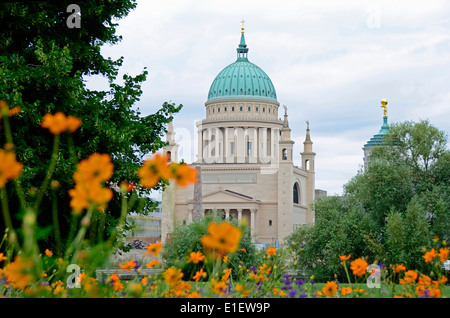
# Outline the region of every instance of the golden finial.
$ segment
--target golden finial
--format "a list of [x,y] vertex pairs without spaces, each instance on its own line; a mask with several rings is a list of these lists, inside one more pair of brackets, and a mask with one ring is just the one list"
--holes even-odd
[[388,102],[387,99],[382,99],[381,102],[381,107],[384,108],[384,117],[387,117],[387,106]]
[[244,24],[245,22],[243,18],[241,22],[242,24],[242,28],[241,26],[242,34],[244,34]]

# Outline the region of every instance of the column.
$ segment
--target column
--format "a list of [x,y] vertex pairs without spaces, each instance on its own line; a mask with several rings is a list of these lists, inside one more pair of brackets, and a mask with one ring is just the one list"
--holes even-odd
[[193,209],[191,208],[189,208],[188,217],[188,224],[192,223],[193,217]]
[[241,224],[242,218],[242,209],[237,209],[238,213],[238,223]]
[[198,161],[202,161],[203,155],[203,129],[198,129],[198,150],[197,159]]
[[228,209],[224,209],[225,213],[225,219],[228,220],[230,215],[230,209],[226,208]]
[[255,234],[256,224],[255,225],[256,219],[256,209],[250,209],[251,214],[250,217],[250,222],[251,234],[253,235]]

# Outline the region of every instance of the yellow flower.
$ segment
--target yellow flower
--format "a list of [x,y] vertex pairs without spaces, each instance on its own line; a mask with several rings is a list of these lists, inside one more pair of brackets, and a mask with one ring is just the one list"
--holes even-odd
[[201,243],[206,249],[219,251],[217,252],[221,253],[225,253],[237,251],[242,234],[240,229],[234,226],[227,222],[223,222],[219,224],[213,222],[208,225],[208,235],[203,235],[201,239]]
[[267,265],[268,264],[263,264],[263,266],[260,266],[259,269],[262,274],[269,274],[272,269],[272,267]]
[[14,153],[5,151],[0,149],[0,189],[4,187],[8,180],[12,180],[18,178],[22,171],[23,166],[20,162],[16,161],[16,157]]
[[180,271],[182,270],[173,266],[169,268],[163,273],[163,276],[165,280],[166,283],[170,285],[174,285],[179,282],[182,278],[183,277],[183,273]]
[[204,260],[205,258],[205,256],[201,253],[203,252],[191,252],[188,260],[187,263],[192,262],[195,264],[196,264]]
[[162,243],[160,242],[156,242],[158,243],[151,244],[146,247],[147,251],[143,254],[146,255],[148,254],[157,256],[161,250],[162,248]]
[[45,253],[48,257],[52,257],[53,256],[53,252],[47,249],[46,248]]
[[353,274],[357,276],[361,276],[365,274],[368,266],[368,263],[364,260],[360,258],[357,259],[351,262],[351,264],[350,268],[353,272]]
[[151,159],[145,160],[142,167],[138,168],[138,175],[140,179],[141,186],[148,188],[152,188],[157,185],[160,179],[168,180],[171,176],[171,170],[168,165],[168,157],[160,155],[161,154],[157,154]]
[[223,258],[223,262],[226,263],[228,260],[228,255],[225,255]]
[[322,293],[327,296],[329,297],[333,297],[336,294],[338,287],[336,283],[337,282],[332,281],[328,281],[324,287],[322,289]]

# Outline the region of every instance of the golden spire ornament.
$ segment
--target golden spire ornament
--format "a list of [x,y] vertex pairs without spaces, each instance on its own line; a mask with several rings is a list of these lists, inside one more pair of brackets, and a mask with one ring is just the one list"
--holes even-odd
[[381,107],[384,108],[384,117],[387,117],[387,106],[388,102],[387,99],[382,99],[381,102]]

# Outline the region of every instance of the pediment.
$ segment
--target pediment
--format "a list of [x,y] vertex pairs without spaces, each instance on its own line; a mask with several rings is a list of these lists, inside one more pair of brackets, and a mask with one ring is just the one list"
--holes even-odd
[[[231,203],[229,202],[238,203],[250,203],[261,202],[257,200],[250,196],[240,193],[229,190],[218,190],[202,195],[202,203],[204,204],[211,203],[224,202]],[[189,203],[193,203],[193,200],[190,200]]]

